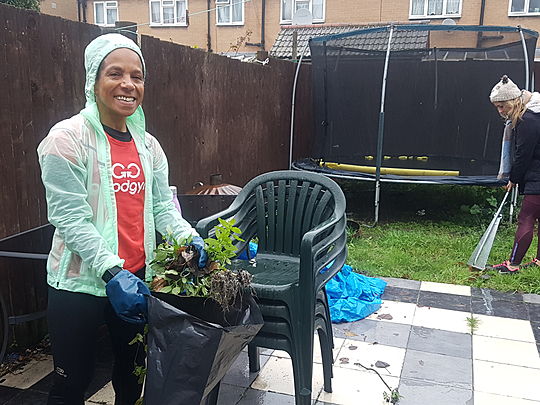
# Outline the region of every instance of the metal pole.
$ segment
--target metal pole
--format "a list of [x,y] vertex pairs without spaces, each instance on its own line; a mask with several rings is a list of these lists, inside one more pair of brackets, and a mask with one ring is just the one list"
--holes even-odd
[[530,74],[529,71],[529,60],[527,48],[522,29],[520,26],[518,26],[520,34],[522,44],[523,48],[525,64],[525,89],[527,90],[531,90],[529,87]]
[[514,187],[512,190],[510,202],[509,213],[509,224],[513,224],[513,217],[515,209],[517,204],[518,192],[518,188]]
[[293,143],[294,129],[295,104],[296,90],[299,73],[302,61],[306,50],[309,45],[309,39],[306,44],[302,50],[299,61],[298,61],[294,79],[292,96],[291,111],[290,135],[289,156],[289,170],[293,169],[292,168]]
[[377,149],[376,170],[375,206],[375,214],[374,225],[378,223],[379,215],[380,183],[380,174],[382,162],[383,143],[384,127],[384,108],[386,88],[387,76],[391,45],[394,27],[393,23],[390,27],[388,42],[384,67],[382,84],[380,113],[379,117]]

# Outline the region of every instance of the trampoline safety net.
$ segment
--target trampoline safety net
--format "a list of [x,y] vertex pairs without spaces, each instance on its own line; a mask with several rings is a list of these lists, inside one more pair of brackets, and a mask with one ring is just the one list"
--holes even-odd
[[[315,126],[315,139],[313,157],[322,161],[364,166],[375,166],[378,141],[382,131],[382,167],[449,171],[455,177],[469,177],[474,184],[479,177],[494,177],[498,172],[503,124],[501,118],[489,101],[490,90],[503,74],[507,74],[520,88],[532,88],[534,51],[538,34],[534,31],[512,27],[498,27],[423,25],[418,24],[379,27],[342,34],[311,39],[310,43],[314,84]],[[385,98],[381,99],[385,61],[391,30],[392,34],[388,64]],[[384,124],[380,132],[379,121],[381,116]]]

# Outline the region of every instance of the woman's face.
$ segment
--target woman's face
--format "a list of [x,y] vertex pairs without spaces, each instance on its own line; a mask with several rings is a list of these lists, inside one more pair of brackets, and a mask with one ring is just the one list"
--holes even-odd
[[506,102],[494,102],[493,104],[497,109],[498,113],[504,118],[507,118],[510,112],[512,107],[510,103]]
[[135,51],[125,48],[121,48],[113,51],[103,60],[94,90],[101,121],[106,125],[113,127],[115,125],[109,125],[119,122],[125,122],[125,118],[133,114],[138,106],[142,103],[144,95],[144,78],[141,60]]

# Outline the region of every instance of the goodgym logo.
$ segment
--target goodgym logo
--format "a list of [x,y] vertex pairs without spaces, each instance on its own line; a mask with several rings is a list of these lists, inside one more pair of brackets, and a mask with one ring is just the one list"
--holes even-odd
[[116,180],[113,185],[114,192],[127,192],[133,195],[140,193],[145,189],[145,182],[134,180],[140,178],[142,172],[139,166],[135,163],[129,163],[126,168],[122,163],[115,163],[112,167],[112,175]]

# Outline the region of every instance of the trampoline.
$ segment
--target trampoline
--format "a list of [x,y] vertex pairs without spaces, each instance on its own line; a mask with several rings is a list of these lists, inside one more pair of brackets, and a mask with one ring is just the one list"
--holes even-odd
[[[311,158],[289,163],[292,168],[317,172],[333,177],[372,181],[376,182],[375,197],[375,223],[378,219],[378,205],[381,182],[403,182],[433,184],[490,185],[505,184],[496,178],[499,168],[503,123],[488,98],[491,89],[503,74],[508,74],[520,88],[533,89],[533,64],[538,32],[517,27],[410,24],[371,28],[335,35],[312,38],[309,44],[311,53],[315,125],[314,144]],[[384,174],[388,167],[393,174]],[[435,176],[429,175],[431,171],[437,171]],[[291,119],[291,146],[293,128]]]

